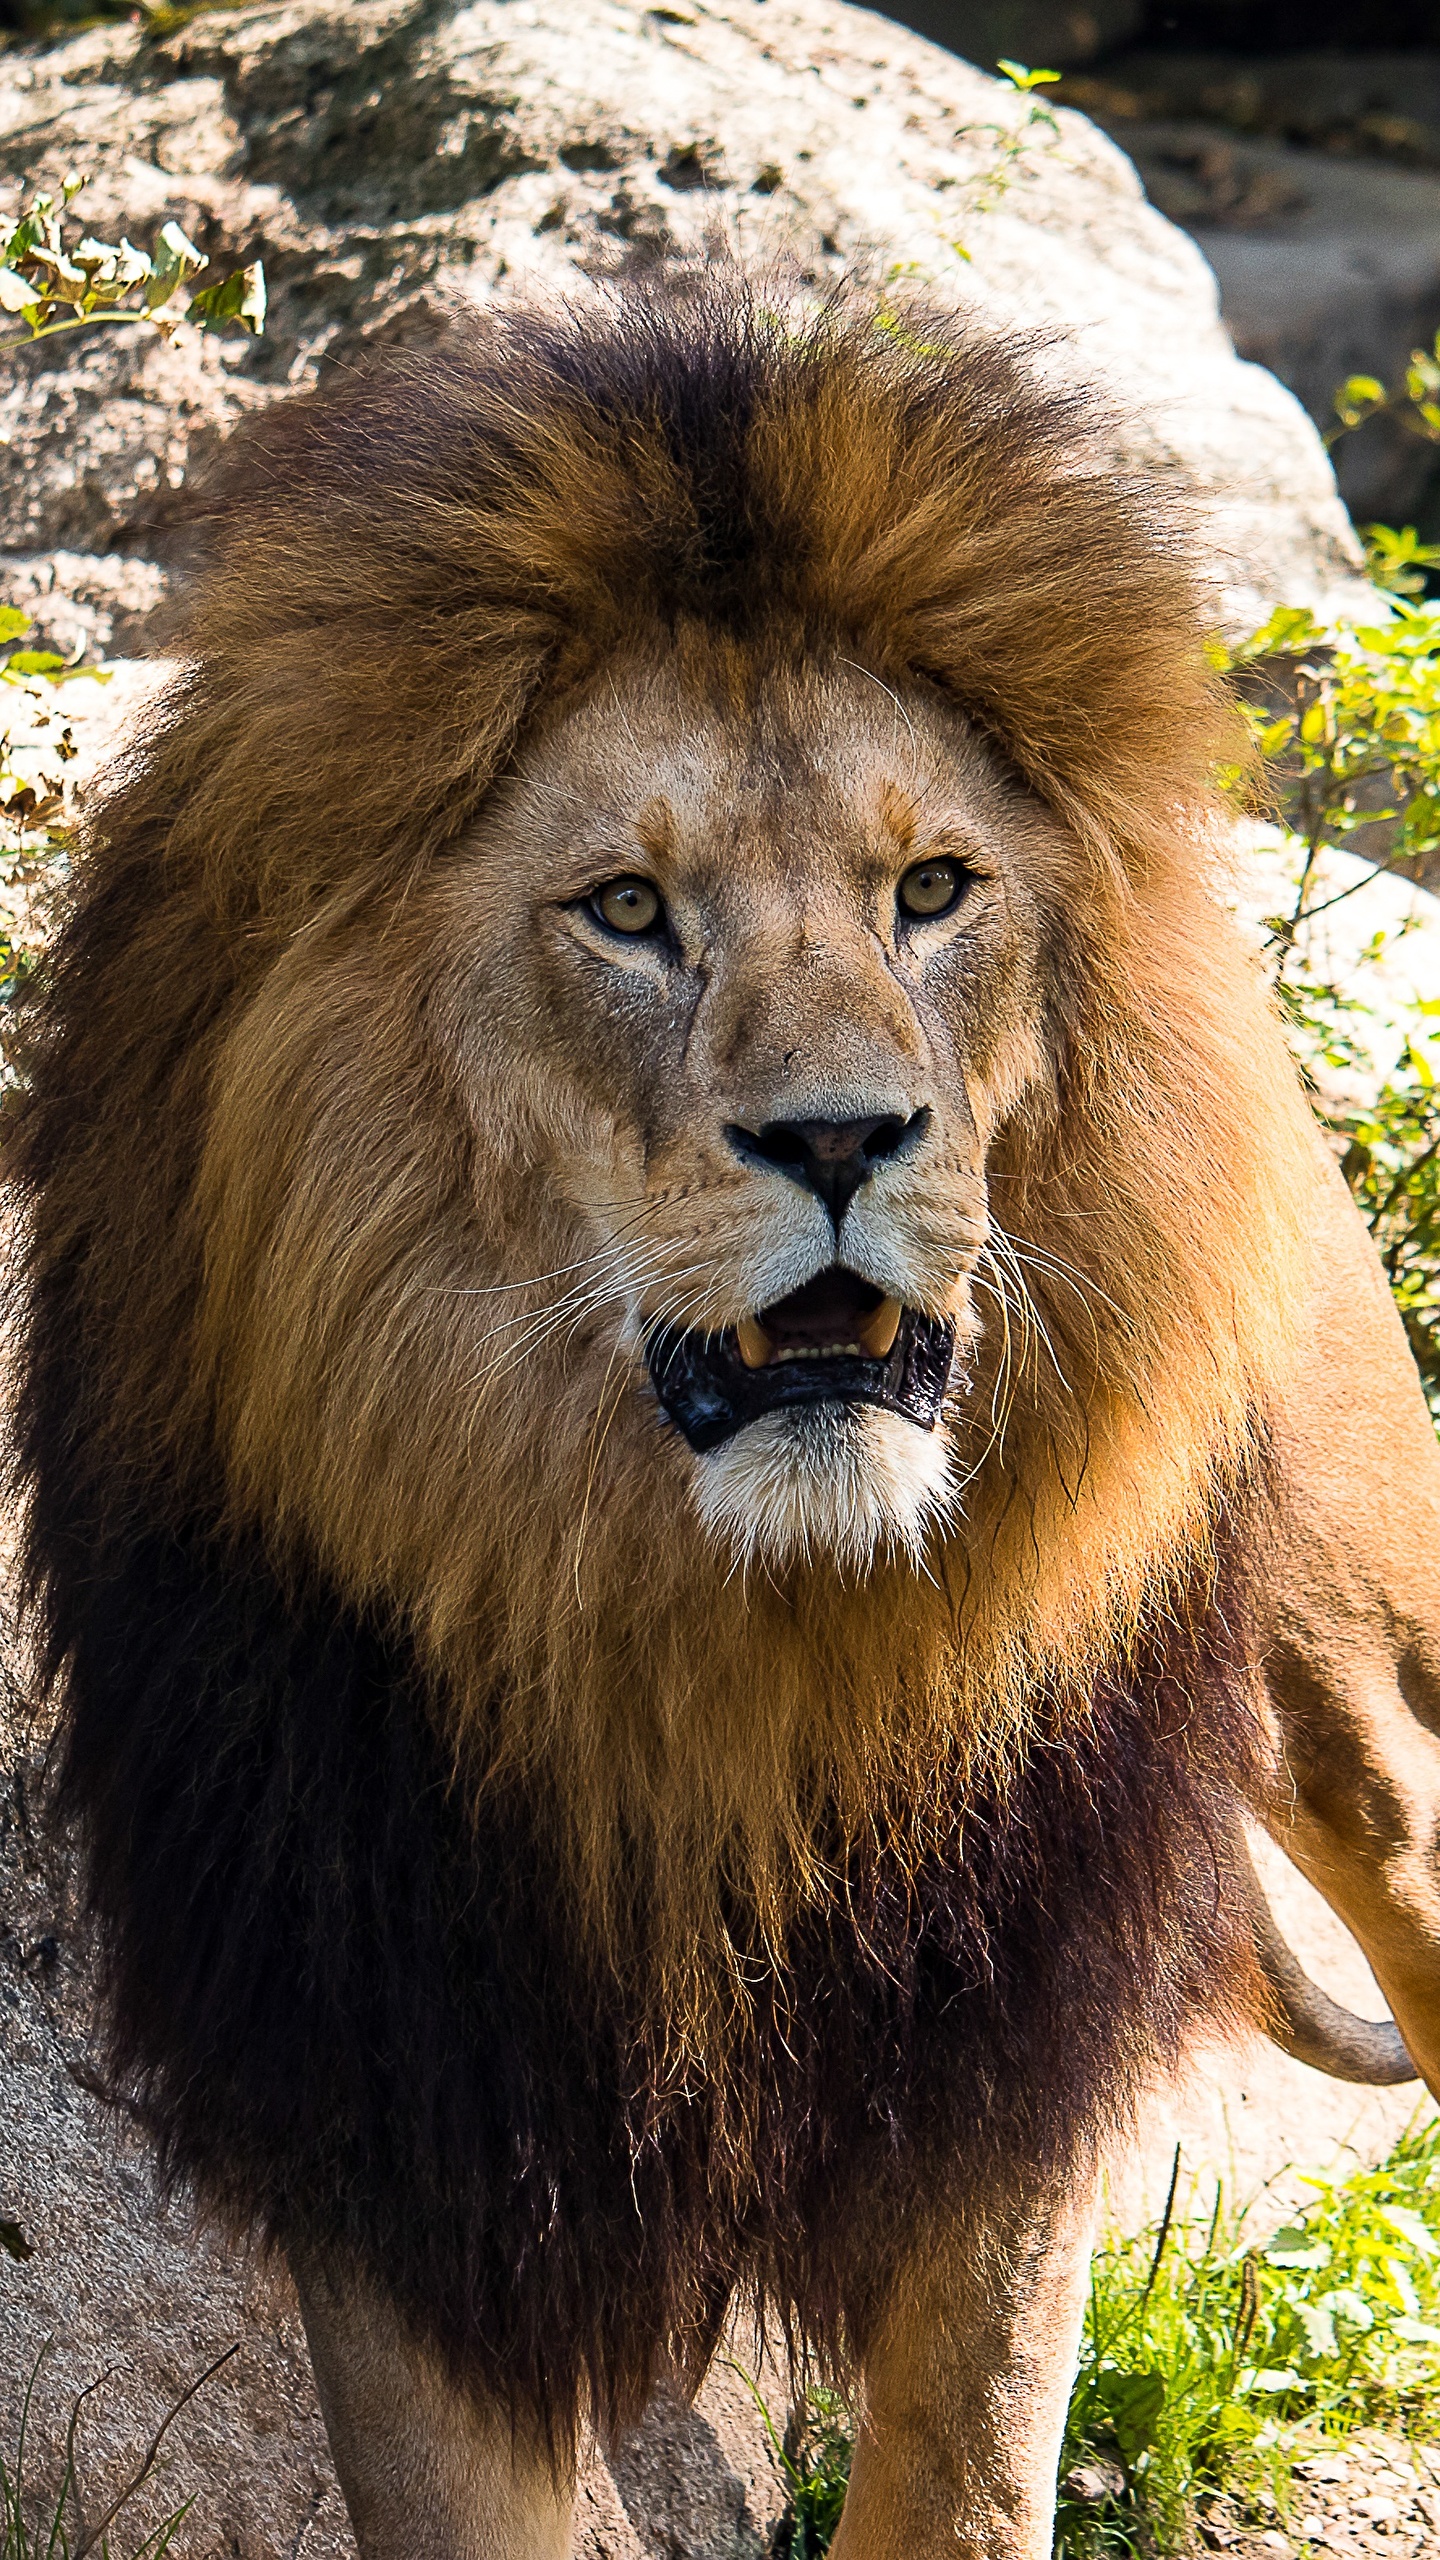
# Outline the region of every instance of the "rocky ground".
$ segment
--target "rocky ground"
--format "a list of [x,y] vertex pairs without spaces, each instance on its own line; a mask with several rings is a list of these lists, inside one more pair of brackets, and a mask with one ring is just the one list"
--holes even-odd
[[1244,2521],[1230,2500],[1217,2496],[1201,2502],[1196,2537],[1201,2551],[1273,2555],[1273,2560],[1292,2560],[1301,2553],[1370,2554],[1398,2560],[1440,2549],[1440,2446],[1418,2445],[1369,2429],[1350,2438],[1342,2448],[1314,2455],[1296,2466],[1289,2512],[1267,2525]]

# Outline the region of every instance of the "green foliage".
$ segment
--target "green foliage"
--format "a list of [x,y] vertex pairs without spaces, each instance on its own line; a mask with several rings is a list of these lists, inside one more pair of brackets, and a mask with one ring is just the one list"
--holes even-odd
[[1325,439],[1330,445],[1376,416],[1386,414],[1403,428],[1427,441],[1440,441],[1440,331],[1429,348],[1412,349],[1402,382],[1390,388],[1369,374],[1349,377],[1334,394],[1333,405],[1338,420]]
[[818,2385],[800,2400],[787,2425],[783,2440],[754,2377],[732,2359],[730,2364],[754,2399],[787,2494],[786,2505],[773,2546],[775,2560],[816,2560],[827,2551],[841,2518],[853,2452],[853,2435],[846,2403],[836,2392]]
[[[1229,657],[1233,669],[1286,667],[1294,708],[1249,702],[1244,711],[1285,822],[1304,848],[1310,867],[1326,847],[1364,853],[1382,868],[1417,877],[1440,853],[1440,609],[1400,592],[1389,596],[1382,614],[1363,624],[1323,623],[1303,608],[1281,608]],[[1412,575],[1425,550],[1410,531],[1388,537],[1381,564],[1393,581]],[[1281,959],[1287,956],[1309,909],[1297,900],[1297,913],[1279,932]]]
[[90,235],[67,237],[68,208],[87,180],[79,174],[65,178],[59,198],[37,193],[0,244],[0,310],[21,324],[0,339],[0,346],[23,344],[103,323],[151,326],[166,334],[185,322],[213,331],[234,324],[252,336],[262,333],[267,303],[263,267],[257,262],[177,300],[208,261],[175,221],[164,223],[150,252],[135,248],[126,238],[111,244]]
[[[68,662],[57,653],[12,645],[29,629],[28,617],[17,608],[0,607],[0,1008],[10,1005],[32,978],[41,958],[50,899],[65,877],[74,832],[68,769],[75,762],[76,750],[70,726],[64,720],[60,689],[68,679],[83,675],[104,683],[105,670]],[[17,737],[16,711],[26,715]],[[6,717],[6,693],[16,710]]]
[[1425,594],[1428,571],[1440,565],[1440,546],[1421,543],[1414,526],[1397,529],[1376,524],[1364,528],[1369,574],[1372,581],[1381,591],[1414,598]]
[[[1371,537],[1371,563],[1389,591],[1373,622],[1324,624],[1306,610],[1281,609],[1227,660],[1242,677],[1287,670],[1282,700],[1253,698],[1243,707],[1265,776],[1265,796],[1282,818],[1293,848],[1294,892],[1289,907],[1266,923],[1271,969],[1294,1049],[1384,1263],[1432,1409],[1440,1420],[1440,1100],[1430,1021],[1440,1007],[1419,1006],[1393,1063],[1381,1072],[1372,1053],[1375,1026],[1353,990],[1336,983],[1312,957],[1311,927],[1364,885],[1369,873],[1337,891],[1327,879],[1324,856],[1331,852],[1360,854],[1378,871],[1416,878],[1440,876],[1440,607],[1414,594],[1434,554],[1413,533],[1375,528]],[[1381,960],[1388,938],[1375,935],[1362,957]],[[1238,771],[1228,778],[1242,795],[1252,780]]]
[[[977,174],[966,209],[969,214],[986,214],[993,210],[1013,184],[1038,143],[1053,143],[1061,131],[1054,108],[1037,93],[1060,80],[1062,74],[1048,69],[1032,69],[1016,61],[1001,58],[996,66],[1004,86],[1029,102],[1026,115],[1017,123],[991,122],[966,129],[992,137],[993,149],[990,163]],[[950,238],[947,245],[965,264],[970,262],[971,252],[959,238]],[[924,273],[919,262],[908,262],[889,271],[892,276]]]
[[1197,2494],[1228,2488],[1242,2503],[1258,2491],[1287,2511],[1293,2464],[1317,2445],[1379,2422],[1423,2428],[1440,2412],[1440,2118],[1410,2126],[1378,2169],[1304,2177],[1312,2199],[1264,2241],[1252,2236],[1252,2213],[1228,2211],[1219,2193],[1209,2214],[1174,2214],[1175,2185],[1161,2223],[1140,2236],[1108,2238],[1094,2258],[1090,2307],[1062,2457],[1055,2547],[1062,2560],[1180,2550]]

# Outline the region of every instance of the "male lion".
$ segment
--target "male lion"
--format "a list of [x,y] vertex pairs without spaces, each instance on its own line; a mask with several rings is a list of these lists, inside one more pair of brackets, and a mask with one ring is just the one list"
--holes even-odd
[[742,2293],[856,2379],[864,2411],[839,2560],[1043,2554],[1079,2318],[1096,2153],[1191,2029],[1260,2013],[1239,1802],[1287,1813],[1254,1668],[1271,1625],[1292,1711],[1326,1640],[1276,1615],[1275,1542],[1314,1533],[1289,1497],[1325,1344],[1307,1310],[1316,1233],[1348,1230],[1254,970],[1214,896],[1208,771],[1225,731],[1182,544],[1153,491],[1115,479],[1086,407],[953,318],[778,310],[728,278],[503,320],[264,422],[197,588],[184,673],[99,811],[33,1036],[16,1152],[31,1238],[19,1458],[29,1492],[28,1573],[64,1706],[63,1801],[81,1826],[105,1946],[115,2067],[142,2100],[168,2172],[289,2253],[360,2548],[378,2560],[562,2553],[577,2423],[623,2426],[666,2369],[694,2382]]

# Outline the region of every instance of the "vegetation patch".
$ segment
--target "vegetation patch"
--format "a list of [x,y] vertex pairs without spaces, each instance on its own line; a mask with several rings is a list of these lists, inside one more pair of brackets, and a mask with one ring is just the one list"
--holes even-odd
[[[1412,2123],[1377,2169],[1301,2177],[1308,2201],[1262,2236],[1257,2205],[1235,2209],[1218,2187],[1203,2209],[1196,2192],[1182,2198],[1178,2152],[1163,2216],[1136,2235],[1106,2234],[1095,2254],[1082,2346],[1065,2435],[1055,2533],[1055,2560],[1156,2560],[1193,2550],[1197,2514],[1224,2513],[1215,2538],[1232,2542],[1248,2526],[1304,2541],[1316,2480],[1344,2468],[1325,2459],[1348,2441],[1387,2426],[1403,2438],[1427,2436],[1440,2417],[1440,2118],[1429,2112]],[[819,2560],[840,2521],[854,2432],[842,2400],[825,2390],[809,2395],[782,2438],[764,2413],[789,2500],[775,2548],[790,2560]]]

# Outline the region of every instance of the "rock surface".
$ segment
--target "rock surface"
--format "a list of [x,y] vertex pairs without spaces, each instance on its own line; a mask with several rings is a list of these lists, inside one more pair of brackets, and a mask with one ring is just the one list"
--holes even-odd
[[[882,20],[816,0],[687,0],[647,9],[633,0],[288,0],[288,5],[201,15],[164,43],[115,26],[0,57],[0,174],[12,192],[86,168],[91,226],[144,239],[176,216],[220,265],[264,256],[273,294],[272,333],[258,345],[108,332],[19,352],[0,376],[0,426],[10,450],[0,498],[0,585],[59,647],[131,651],[162,634],[183,482],[235,420],[385,341],[424,341],[457,308],[535,280],[561,286],[725,239],[757,257],[784,251],[812,276],[901,264],[1000,321],[1067,332],[1048,361],[1101,376],[1129,413],[1118,451],[1172,473],[1205,499],[1227,620],[1244,627],[1271,601],[1317,599],[1352,575],[1355,553],[1313,430],[1273,378],[1233,358],[1199,253],[1148,206],[1123,156],[1076,115],[1030,125],[1024,101]],[[127,2551],[182,2497],[197,2500],[172,2548],[187,2560],[337,2560],[353,2551],[316,2411],[293,2300],[284,2279],[158,2211],[144,2157],[95,2095],[82,1953],[65,1882],[33,1831],[33,1771],[11,1735],[0,1849],[0,2442],[10,2447],[27,2379],[48,2337],[33,2408],[34,2479],[57,2479],[67,2411],[92,2382],[79,2437],[85,2520],[94,2525],[177,2396],[235,2339],[241,2347],[181,2413],[115,2547]],[[740,2376],[721,2366],[694,2413],[658,2407],[639,2440],[585,2473],[575,2546],[591,2560],[754,2560],[770,2543],[781,2493],[762,2427]],[[75,686],[76,731],[99,733],[139,686],[122,678],[108,698]]]
[[1214,283],[1195,247],[1148,206],[1124,156],[1079,115],[1031,122],[1026,100],[885,20],[818,0],[676,0],[290,0],[288,5],[202,13],[165,41],[115,25],[0,57],[0,181],[11,193],[85,169],[90,226],[148,241],[163,218],[178,217],[219,266],[263,256],[273,299],[266,339],[175,340],[111,328],[9,357],[0,411],[10,465],[0,497],[0,573],[39,603],[41,620],[120,651],[137,647],[154,624],[154,573],[170,560],[181,484],[234,420],[384,340],[421,340],[456,309],[535,280],[555,286],[726,240],[756,258],[783,252],[818,279],[857,264],[905,271],[1004,324],[1068,333],[1050,361],[1100,377],[1129,413],[1121,447],[1203,494],[1229,623],[1246,624],[1275,596],[1304,601],[1348,578],[1356,556],[1326,463],[1295,403],[1268,372],[1237,363],[1218,317]]
[[[1333,395],[1342,381],[1360,372],[1394,385],[1403,375],[1412,348],[1430,346],[1440,325],[1440,54],[1300,54],[1250,60],[1138,50],[1066,80],[1062,95],[1092,113],[1135,159],[1152,202],[1190,233],[1217,274],[1223,314],[1241,354],[1273,369],[1324,427],[1334,426]],[[1376,419],[1335,449],[1340,485],[1355,518],[1401,523],[1434,506],[1440,475],[1438,450],[1387,419]]]

